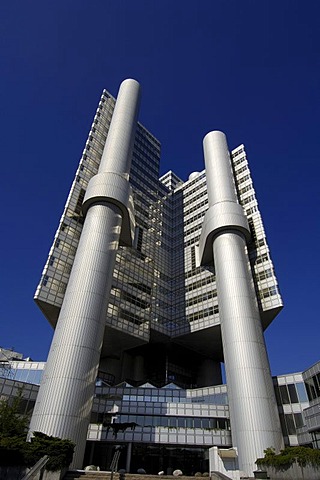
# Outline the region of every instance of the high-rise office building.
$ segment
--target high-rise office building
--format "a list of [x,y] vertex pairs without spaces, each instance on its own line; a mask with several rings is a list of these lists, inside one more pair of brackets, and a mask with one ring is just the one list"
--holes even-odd
[[[127,445],[127,465],[134,445],[156,446],[170,444],[197,448],[212,446],[238,448],[240,470],[252,475],[256,460],[268,446],[278,449],[282,446],[282,435],[263,335],[263,331],[282,308],[282,304],[243,144],[229,153],[224,133],[211,131],[204,139],[205,171],[191,173],[187,181],[183,181],[171,170],[159,179],[160,143],[137,119],[139,104],[139,85],[134,80],[127,80],[121,85],[117,101],[107,92],[103,92],[35,297],[37,303],[56,331],[29,430],[72,439],[77,444],[74,466],[82,465],[86,440],[96,440],[92,420],[92,405],[99,403],[95,419],[106,429],[99,439],[106,449],[117,439],[108,439],[108,431],[124,432],[123,442]],[[142,424],[150,429],[162,426],[185,429],[175,440],[145,430],[135,438],[136,428]],[[221,363],[226,371],[228,398],[225,402],[226,389],[222,384]],[[212,432],[206,439],[197,434],[197,427]],[[198,426],[204,406],[207,412],[204,423]],[[102,390],[93,397],[97,377]],[[147,425],[151,417],[158,418],[158,424]],[[177,399],[177,409],[167,399]],[[85,454],[92,459],[93,451]],[[181,427],[174,419],[181,419]],[[131,426],[134,432],[125,431]]]

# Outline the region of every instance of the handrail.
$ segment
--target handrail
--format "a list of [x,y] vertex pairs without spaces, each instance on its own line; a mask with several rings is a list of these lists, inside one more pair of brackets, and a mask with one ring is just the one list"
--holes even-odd
[[49,456],[47,455],[45,455],[39,460],[38,461],[29,471],[21,480],[31,480],[41,469],[45,467],[45,466],[49,460]]

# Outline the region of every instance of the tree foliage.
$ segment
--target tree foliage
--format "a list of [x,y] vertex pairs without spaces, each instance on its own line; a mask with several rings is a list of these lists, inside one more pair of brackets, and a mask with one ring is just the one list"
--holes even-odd
[[298,446],[296,447],[286,447],[278,454],[276,454],[273,448],[269,448],[264,451],[265,455],[264,457],[257,460],[256,463],[258,467],[265,466],[269,466],[279,470],[285,470],[295,463],[296,463],[301,467],[305,467],[306,465],[310,465],[314,467],[320,467],[320,450],[310,448],[306,447]]
[[15,398],[11,402],[4,400],[0,402],[0,453],[1,463],[5,465],[22,464],[24,463],[24,456],[23,451],[25,443],[26,434],[29,421],[27,416],[20,413],[20,408],[22,397],[22,390],[20,390]]
[[22,465],[30,467],[34,465],[37,461],[45,455],[49,455],[49,460],[46,466],[46,470],[55,471],[69,466],[72,460],[74,449],[74,443],[67,439],[63,440],[59,438],[48,436],[40,432],[34,432],[33,436],[30,442],[26,442],[26,436],[29,420],[27,416],[20,413],[21,409],[22,391],[17,395],[12,401],[0,401],[0,465],[4,466],[13,465]]
[[29,421],[28,417],[20,413],[20,408],[22,397],[22,389],[18,393],[17,397],[13,398],[12,402],[6,401],[4,400],[0,402],[0,439],[14,437],[25,438]]
[[31,442],[25,443],[25,450],[24,457],[26,466],[33,466],[39,459],[45,455],[49,455],[49,460],[46,466],[46,470],[55,471],[69,466],[72,460],[74,451],[75,444],[70,440],[49,436],[40,432],[34,432]]

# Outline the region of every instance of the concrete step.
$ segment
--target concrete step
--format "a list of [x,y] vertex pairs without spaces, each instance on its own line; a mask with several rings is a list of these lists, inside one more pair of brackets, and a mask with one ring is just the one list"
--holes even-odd
[[[63,479],[64,480],[78,480],[76,479],[85,480],[111,480],[111,473],[107,471],[88,471],[76,470],[72,470],[67,472]],[[195,480],[195,477],[181,476],[177,477],[164,475],[159,477],[158,475],[150,475],[146,474],[142,475],[136,474],[125,474],[125,480],[176,480]],[[113,480],[119,480],[119,474],[114,472],[113,476]],[[209,478],[206,479],[209,480]]]

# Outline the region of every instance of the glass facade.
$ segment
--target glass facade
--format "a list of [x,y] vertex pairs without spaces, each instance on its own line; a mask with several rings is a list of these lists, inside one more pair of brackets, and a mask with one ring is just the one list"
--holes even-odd
[[[132,443],[132,469],[141,467],[141,454],[150,450],[151,454],[157,456],[153,460],[153,466],[146,463],[149,472],[157,473],[161,469],[171,469],[167,459],[175,460],[172,464],[176,467],[178,461],[188,452],[189,458],[194,457],[197,471],[206,471],[208,467],[206,451],[212,444],[224,448],[232,447],[232,441],[227,392],[227,385],[220,385],[200,388],[184,389],[173,383],[169,383],[160,389],[148,382],[137,387],[124,382],[114,386],[109,386],[110,378],[100,371],[97,379],[95,395],[88,434],[86,457],[87,463],[99,464],[103,468],[109,469],[115,446],[120,445],[122,449],[120,464],[125,468],[128,445]],[[319,369],[314,366],[308,372],[277,376],[273,379],[285,445],[308,445],[319,449],[320,427],[318,398],[308,399],[307,392]],[[0,363],[0,399],[10,401],[22,391],[21,413],[31,415],[38,391],[40,379],[45,366],[44,362],[6,360]],[[184,472],[195,472],[190,462],[184,464]]]
[[[183,181],[171,170],[159,179],[160,142],[139,122],[136,132],[130,174],[130,183],[133,190],[135,233],[132,247],[119,245],[105,319],[105,331],[101,354],[96,393],[88,437],[89,441],[108,445],[133,443],[138,444],[188,446],[201,449],[213,445],[228,447],[232,446],[226,387],[222,382],[221,364],[224,360],[214,266],[200,266],[199,242],[204,216],[208,208],[206,171],[192,173],[187,181]],[[84,222],[82,204],[90,178],[97,174],[116,101],[107,91],[103,91],[41,278],[35,294],[35,300],[51,324],[55,326],[63,300]],[[234,189],[247,216],[252,234],[248,249],[249,259],[248,266],[252,271],[263,327],[267,327],[282,307],[282,303],[253,186],[244,146],[241,145],[231,152],[231,161],[235,180]],[[291,401],[302,393],[288,387],[287,394]],[[295,412],[291,412],[295,427],[301,422]],[[28,381],[36,383],[36,375],[30,372]],[[98,454],[92,450],[88,458]]]
[[44,366],[45,368],[45,362],[19,361],[0,361],[0,378],[5,378],[10,379],[16,381],[27,383],[35,385],[39,385],[42,377]]
[[311,445],[315,448],[320,448],[320,362],[318,362],[307,370],[303,374],[303,378],[306,386],[309,403],[309,407],[304,412],[306,428],[309,433],[309,438],[311,435]]
[[[135,220],[135,239],[132,247],[119,246],[106,316],[106,327],[100,365],[100,370],[111,386],[125,380],[135,387],[148,381],[159,387],[172,381],[183,388],[194,388],[222,383],[220,364],[223,360],[218,301],[213,267],[199,267],[198,245],[204,216],[208,208],[206,178],[205,171],[192,173],[185,183],[171,170],[159,179],[160,143],[146,128],[138,124],[134,146],[130,176],[130,182],[133,189]],[[101,97],[77,171],[35,296],[36,301],[51,323],[55,325],[62,302],[83,225],[82,204],[89,179],[97,173],[115,105],[115,99],[105,90]],[[252,242],[247,246],[264,328],[268,325],[281,308],[282,304],[256,199],[244,147],[242,145],[230,153],[235,176],[235,187],[240,202],[246,210],[252,234]]]
[[307,394],[306,386],[303,380],[302,373],[295,373],[297,374],[277,376],[273,379],[282,430],[284,437],[285,444],[291,446],[299,445],[301,443],[310,443],[310,437],[306,436],[303,440],[299,437],[299,432],[305,431],[306,421],[305,423],[304,411],[309,405]]

